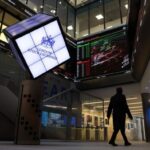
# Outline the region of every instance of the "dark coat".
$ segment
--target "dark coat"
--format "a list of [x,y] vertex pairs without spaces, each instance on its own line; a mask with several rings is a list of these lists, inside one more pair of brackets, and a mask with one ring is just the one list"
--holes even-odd
[[107,113],[107,117],[110,118],[110,116],[113,110],[113,123],[114,129],[125,129],[125,123],[126,115],[127,113],[128,117],[132,119],[132,116],[130,111],[128,107],[125,95],[118,93],[116,95],[112,96],[110,102]]

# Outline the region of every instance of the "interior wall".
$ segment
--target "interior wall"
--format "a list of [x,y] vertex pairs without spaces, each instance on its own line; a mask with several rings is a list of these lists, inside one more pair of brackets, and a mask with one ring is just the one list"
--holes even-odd
[[7,119],[6,117],[1,114],[0,115],[0,140],[13,140],[14,138],[15,132],[14,134],[15,130],[15,124],[14,124]]
[[140,87],[140,83],[136,83],[132,84],[128,84],[115,86],[109,87],[99,89],[89,90],[85,92],[91,93],[90,94],[104,99],[104,100],[108,99],[107,100],[116,93],[116,89],[117,87],[121,87],[123,88],[123,92],[126,96],[127,97],[139,96],[139,98],[141,98],[140,95],[141,91]]

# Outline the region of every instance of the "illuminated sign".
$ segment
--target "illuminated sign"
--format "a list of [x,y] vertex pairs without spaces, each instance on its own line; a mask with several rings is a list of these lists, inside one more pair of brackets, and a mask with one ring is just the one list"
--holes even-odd
[[[8,33],[14,36],[14,38],[10,40],[14,43],[14,47],[12,47],[12,43],[11,45],[12,49],[16,49],[18,53],[18,54],[22,55],[20,57],[25,64],[25,65],[29,70],[33,78],[36,78],[41,75],[45,73],[55,67],[63,63],[70,58],[70,56],[68,50],[66,46],[65,40],[62,34],[62,32],[58,20],[54,18],[52,20],[44,14],[40,14],[42,15],[40,17],[38,13],[36,16],[31,17],[25,21],[24,21],[9,28],[5,30],[10,32]],[[40,24],[46,21],[47,22],[41,25]],[[41,22],[42,18],[43,20],[45,21]]]

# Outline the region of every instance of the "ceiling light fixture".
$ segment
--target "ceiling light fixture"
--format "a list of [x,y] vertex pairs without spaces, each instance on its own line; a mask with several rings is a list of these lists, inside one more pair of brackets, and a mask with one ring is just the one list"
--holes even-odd
[[43,5],[41,5],[40,7],[42,10],[43,6]]
[[74,26],[70,25],[66,28],[69,30],[73,30],[73,27]]
[[88,34],[84,34],[83,36],[88,36]]
[[128,4],[125,4],[125,8],[128,9]]
[[101,104],[103,102],[90,102],[88,103],[84,103],[81,105],[90,105],[97,104]]
[[37,8],[35,7],[32,9],[37,12]]
[[65,79],[69,79],[69,77],[65,76],[64,77]]
[[108,26],[107,29],[112,28],[112,26]]
[[56,13],[56,10],[51,10],[50,12],[54,14]]
[[98,18],[96,19],[99,20],[104,18],[102,14],[99,14],[94,17]]
[[67,109],[67,107],[63,106],[50,105],[44,105],[45,107],[56,108]]
[[127,100],[131,100],[138,99],[138,97],[131,97],[127,98]]

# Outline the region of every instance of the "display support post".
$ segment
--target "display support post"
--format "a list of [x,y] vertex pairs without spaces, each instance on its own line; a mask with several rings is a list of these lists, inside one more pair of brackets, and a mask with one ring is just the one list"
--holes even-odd
[[42,95],[42,79],[37,79],[39,80],[24,80],[21,85],[20,99],[18,104],[17,119],[15,137],[15,144],[23,144],[32,145],[36,145],[40,144],[40,136],[41,112],[40,107]]

